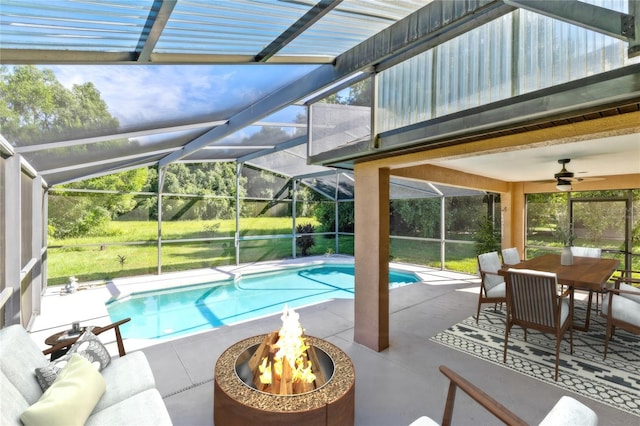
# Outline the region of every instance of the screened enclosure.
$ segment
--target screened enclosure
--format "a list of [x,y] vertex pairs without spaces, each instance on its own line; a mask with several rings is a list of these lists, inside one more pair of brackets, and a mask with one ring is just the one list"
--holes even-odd
[[[114,191],[100,191],[84,188],[60,188],[49,191],[48,285],[65,284],[72,275],[82,281],[103,281],[111,278],[296,257],[303,255],[300,240],[309,239],[314,243],[304,255],[354,255],[353,177],[351,172],[334,172],[313,178],[296,179],[247,165],[227,164],[223,191],[233,195],[223,196],[205,193],[214,183],[202,179],[189,188],[193,193],[183,194],[170,191],[176,173],[191,175],[213,173],[212,163],[169,166],[161,193],[141,192],[124,194]],[[474,233],[480,218],[488,216],[487,197],[477,192],[394,178],[392,184],[393,227],[392,240],[398,240],[391,257],[396,261],[446,267],[447,257],[453,262],[474,257]],[[424,205],[434,205],[417,216],[412,213]],[[442,256],[441,247],[452,252],[451,256]],[[442,222],[440,214],[456,219]],[[441,224],[446,224],[445,233],[441,232]],[[422,226],[429,226],[431,230],[424,232]],[[424,252],[419,245],[431,247]],[[464,204],[464,208],[455,208],[455,204]]]
[[[22,295],[3,316],[28,322],[46,284],[63,284],[72,276],[91,280],[318,254],[354,254],[354,201],[357,196],[357,163],[381,161],[390,169],[390,259],[474,273],[474,246],[483,225],[490,224],[489,240],[507,230],[508,239],[533,250],[556,249],[551,238],[560,213],[533,222],[535,206],[557,202],[546,195],[556,190],[553,180],[559,158],[574,158],[576,187],[562,202],[579,239],[590,244],[606,243],[630,266],[637,255],[638,127],[632,123],[640,110],[638,42],[623,24],[640,14],[639,1],[614,0],[572,2],[566,11],[550,1],[544,11],[519,1],[280,1],[242,0],[212,2],[195,0],[78,2],[71,0],[3,0],[0,12],[0,174],[0,254],[3,258],[0,288],[13,287]],[[515,192],[527,197],[524,235],[513,237],[511,218],[504,215]],[[421,166],[464,176],[452,182],[402,176],[403,169]],[[587,219],[609,207],[624,223],[601,229]],[[481,149],[437,151],[489,140]],[[528,139],[524,145],[500,145],[509,137]],[[580,184],[578,177],[601,179],[605,184]],[[392,159],[417,153],[424,157],[396,162]],[[555,134],[555,129],[574,125],[571,133]]]

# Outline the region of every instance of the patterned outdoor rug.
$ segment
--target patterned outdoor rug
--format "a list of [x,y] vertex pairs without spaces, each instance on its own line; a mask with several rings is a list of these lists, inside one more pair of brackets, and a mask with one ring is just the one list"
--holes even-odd
[[[432,337],[431,340],[460,351],[535,378],[630,413],[640,416],[640,336],[618,329],[609,344],[607,359],[603,360],[606,319],[599,317],[592,308],[591,323],[588,333],[574,330],[574,355],[569,355],[569,336],[567,332],[561,345],[558,382],[553,381],[555,362],[555,339],[553,335],[530,330],[525,343],[523,329],[514,325],[510,333],[507,362],[503,363],[504,334],[505,330],[505,312],[491,306],[481,311],[478,326],[473,316]],[[584,325],[585,304],[581,302],[576,302],[575,311],[575,323]]]

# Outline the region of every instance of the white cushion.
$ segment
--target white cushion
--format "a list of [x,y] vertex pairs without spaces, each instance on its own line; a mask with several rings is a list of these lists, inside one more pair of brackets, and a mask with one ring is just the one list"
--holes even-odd
[[105,390],[105,382],[98,370],[86,359],[75,352],[66,365],[60,372],[52,385],[43,394],[39,400],[24,411],[20,417],[25,426],[65,426],[84,425],[95,406]]
[[517,247],[513,247],[513,248],[502,249],[502,254],[503,262],[507,265],[513,265],[517,264],[521,262],[520,256]]
[[106,391],[95,408],[94,413],[95,413],[122,401],[136,394],[155,387],[155,380],[150,366],[146,357],[142,351],[133,351],[122,357],[114,357],[109,366],[102,370],[102,374],[106,384]]
[[0,390],[1,394],[0,401],[0,425],[7,426],[21,426],[20,415],[30,406],[19,391],[9,380],[4,373],[0,369]]
[[640,288],[635,287],[631,285],[623,283],[620,283],[619,289],[622,290],[629,291],[633,291],[636,293],[634,294],[623,293],[619,295],[621,296],[634,301],[637,303],[640,303]]
[[29,405],[34,404],[41,396],[43,392],[36,379],[34,373],[35,368],[46,366],[48,361],[31,337],[21,325],[17,324],[6,327],[0,330],[0,367],[8,380],[17,388]]
[[[612,302],[613,318],[633,325],[640,326],[640,304],[630,299],[622,297],[614,294]],[[612,293],[607,293],[602,302],[602,311],[604,315],[608,315],[609,301],[609,297],[611,297]]]
[[[499,271],[502,266],[497,251],[481,254],[478,257],[479,266],[481,271],[488,272],[495,274]],[[504,283],[504,278],[498,275],[486,274],[484,280],[485,288],[488,292],[492,288],[496,286]]]
[[487,297],[506,297],[506,286],[505,282],[501,282],[503,283],[498,284],[491,288],[486,290]]
[[71,347],[65,355],[51,362],[46,366],[35,369],[36,377],[44,392],[54,381],[59,373],[69,361],[72,355],[76,353],[87,359],[99,371],[105,368],[111,360],[111,358],[108,352],[97,336],[94,335],[90,330],[86,330]]
[[414,421],[408,426],[439,426],[439,424],[428,417],[424,416],[422,416]]
[[157,389],[150,389],[136,394],[99,412],[92,414],[87,421],[85,426],[149,425],[158,426],[171,426],[172,422],[161,395]]
[[585,405],[574,399],[567,396],[563,396],[546,416],[539,425],[542,426],[597,426],[598,422],[598,418],[595,412]]
[[560,322],[560,324],[564,324],[564,323],[568,316],[570,311],[570,305],[569,301],[565,298],[563,298],[561,303]]
[[573,255],[573,256],[582,257],[600,258],[601,256],[601,249],[599,248],[587,247],[571,247],[571,251]]

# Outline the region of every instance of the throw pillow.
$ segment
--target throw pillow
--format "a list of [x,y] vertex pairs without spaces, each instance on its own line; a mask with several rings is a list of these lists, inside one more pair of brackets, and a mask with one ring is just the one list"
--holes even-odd
[[74,353],[70,357],[65,367],[54,382],[43,394],[38,401],[21,414],[20,419],[25,426],[37,426],[41,425],[54,426],[61,426],[84,425],[105,390],[105,382],[102,376],[91,364],[86,358]]
[[86,330],[71,347],[67,354],[51,362],[47,366],[34,369],[36,377],[43,391],[45,391],[53,384],[59,373],[67,364],[72,355],[76,353],[84,357],[99,371],[106,367],[110,362],[111,358],[108,352],[97,337],[90,330]]

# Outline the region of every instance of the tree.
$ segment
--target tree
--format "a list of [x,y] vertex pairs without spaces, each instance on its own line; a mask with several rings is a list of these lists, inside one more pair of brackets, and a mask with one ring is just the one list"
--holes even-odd
[[435,197],[434,198],[395,200],[391,201],[391,210],[392,218],[394,218],[392,232],[405,233],[426,238],[436,238],[440,236],[440,221],[441,211],[439,198]]
[[475,249],[476,255],[489,252],[500,250],[500,235],[499,231],[495,226],[491,218],[486,216],[481,219],[479,228],[475,234]]
[[[169,165],[166,170],[163,192],[171,194],[215,195],[221,198],[204,197],[202,200],[184,197],[163,197],[163,218],[170,220],[223,219],[229,219],[234,217],[234,212],[236,188],[236,174],[235,163],[226,162],[192,164],[174,163]],[[244,180],[241,178],[240,195],[244,195],[242,184]]]
[[[55,140],[73,134],[118,129],[119,121],[109,113],[108,108],[94,84],[89,82],[67,89],[57,80],[53,71],[27,65],[12,67],[0,67],[0,130],[5,138],[17,146],[28,146],[47,140]],[[136,205],[134,198],[129,192],[141,190],[147,181],[147,169],[140,169],[60,186],[66,188],[84,188],[124,192],[120,194],[107,195],[97,198],[70,196],[63,194],[49,199],[49,229],[54,237],[73,237],[85,235],[98,235],[105,232],[109,220],[134,209]],[[99,149],[93,144],[47,150],[33,155],[32,160],[37,163],[41,160],[64,160],[71,155],[77,155]],[[105,144],[128,144],[128,139],[103,143],[101,150]]]
[[75,130],[99,129],[116,129],[119,125],[118,120],[109,113],[106,103],[102,100],[96,87],[91,82],[75,86],[70,91],[57,81],[54,73],[49,69],[40,69],[31,65],[11,67],[0,66],[0,128],[3,135],[7,140],[21,146],[29,145],[45,139],[54,140]]
[[349,91],[344,103],[349,105],[366,106],[371,106],[372,99],[371,94],[371,79],[367,78],[356,83],[349,87]]
[[[319,201],[313,210],[314,217],[321,223],[320,230],[322,232],[335,232],[335,202],[325,199],[323,201]],[[338,231],[350,233],[354,231],[354,202],[338,202]],[[333,238],[333,236],[329,236],[328,238]]]
[[147,183],[148,173],[146,167],[90,179],[83,181],[62,185],[66,188],[75,188],[110,191],[118,191],[120,194],[103,194],[100,198],[100,205],[109,211],[112,219],[116,219],[117,217],[130,211],[136,207],[136,202],[132,193],[141,191]]
[[321,102],[327,103],[348,105],[361,106],[371,106],[371,79],[368,78],[355,83],[342,91],[331,94],[321,100]]

